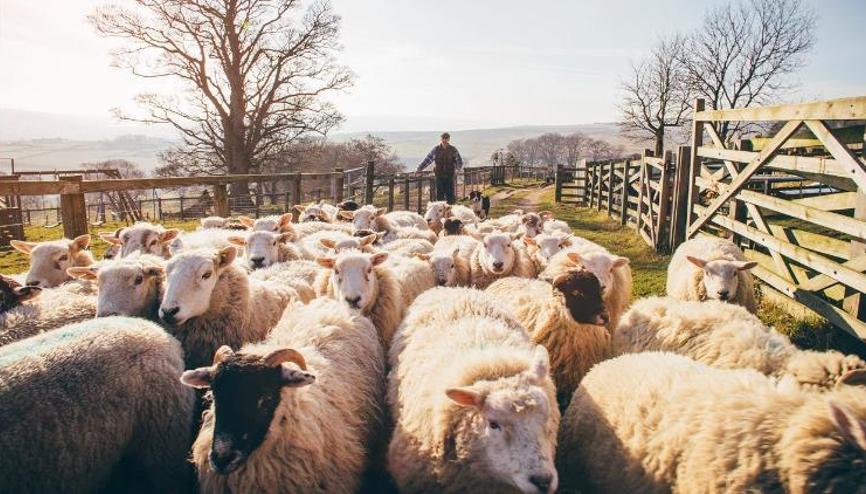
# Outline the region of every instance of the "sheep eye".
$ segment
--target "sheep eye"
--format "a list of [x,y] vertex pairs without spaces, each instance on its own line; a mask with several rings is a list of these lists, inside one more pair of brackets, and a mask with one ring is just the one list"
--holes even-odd
[[66,254],[62,254],[58,259],[59,262],[67,261],[68,259],[68,255]]
[[456,266],[452,263],[450,267],[452,269],[456,268],[454,267]]
[[277,240],[274,240],[272,245],[275,246],[277,245]]
[[335,275],[339,275],[340,273],[338,269],[334,268],[334,273]]
[[490,429],[495,430],[501,430],[501,427],[498,422],[494,421],[489,421],[488,426],[489,424]]
[[136,285],[141,285],[139,284],[143,283],[143,277],[140,273],[139,275],[137,275],[134,281],[135,286]]
[[202,279],[206,280],[210,278],[212,276],[212,272],[208,271],[202,275]]
[[156,245],[157,241],[156,240],[152,240],[150,243],[151,246]]

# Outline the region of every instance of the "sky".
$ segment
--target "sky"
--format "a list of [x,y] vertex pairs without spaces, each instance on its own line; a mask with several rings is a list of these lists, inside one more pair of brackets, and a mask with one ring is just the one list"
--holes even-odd
[[[343,20],[341,61],[356,74],[354,88],[333,98],[348,119],[343,131],[452,129],[530,125],[559,125],[616,121],[619,84],[631,61],[645,54],[659,35],[696,28],[706,8],[718,2],[695,0],[533,0],[331,0]],[[133,108],[132,98],[139,92],[172,88],[169,84],[140,79],[110,65],[109,51],[115,42],[98,37],[84,17],[107,0],[0,0],[0,108],[26,110],[107,118],[112,107]],[[806,68],[797,77],[802,87],[791,100],[816,99],[866,94],[866,67],[860,55],[866,43],[866,5],[863,0],[808,0],[820,13],[816,47]]]

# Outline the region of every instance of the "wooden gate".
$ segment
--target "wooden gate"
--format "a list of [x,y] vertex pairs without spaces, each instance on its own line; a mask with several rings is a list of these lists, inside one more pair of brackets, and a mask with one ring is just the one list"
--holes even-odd
[[575,204],[584,204],[584,197],[587,184],[586,165],[585,160],[581,160],[575,167],[558,166],[554,177],[555,187],[555,201],[559,202]]

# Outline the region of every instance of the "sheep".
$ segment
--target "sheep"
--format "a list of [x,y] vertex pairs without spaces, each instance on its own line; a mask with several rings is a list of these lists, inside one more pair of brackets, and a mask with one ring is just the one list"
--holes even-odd
[[80,266],[88,266],[94,263],[94,259],[91,253],[87,249],[91,238],[89,234],[77,236],[74,240],[64,239],[55,241],[39,242],[30,242],[15,240],[10,240],[10,245],[17,250],[29,256],[30,266],[26,276],[25,285],[43,288],[53,288],[72,279],[66,272],[67,267]]
[[338,214],[338,209],[335,205],[327,204],[323,199],[317,203],[312,203],[306,207],[301,205],[295,205],[292,209],[298,212],[298,223],[317,222],[332,223],[336,222]]
[[862,378],[866,383],[866,362],[853,355],[847,356],[835,351],[823,352],[800,350],[785,336],[765,326],[762,321],[741,306],[715,301],[700,302],[675,300],[667,297],[652,297],[638,300],[623,316],[614,334],[613,347],[615,355],[648,351],[666,351],[681,354],[708,365],[721,368],[753,368],[767,375],[778,377],[790,375],[802,385],[819,388],[832,388],[846,379]]
[[419,295],[425,291],[437,285],[437,278],[430,263],[426,261],[413,256],[409,257],[398,255],[389,255],[385,265],[391,272],[398,284],[404,307],[408,307],[414,300]]
[[428,254],[433,251],[435,245],[427,240],[419,239],[398,239],[380,246],[378,250],[402,256],[413,256],[416,254]]
[[594,244],[590,243],[575,245],[551,257],[546,268],[539,274],[539,278],[551,282],[556,276],[577,267],[581,267],[590,271],[597,277],[600,282],[605,305],[609,313],[608,331],[614,331],[620,318],[630,302],[632,290],[632,277],[628,258],[617,256]]
[[540,214],[544,220],[543,229],[543,233],[554,234],[559,233],[569,235],[573,233],[571,227],[564,221],[555,219],[552,213],[545,211]]
[[195,395],[178,381],[183,369],[182,351],[178,342],[153,323],[141,319],[112,317],[77,323],[0,348],[0,449],[0,483],[4,492],[36,493],[43,492],[130,492],[136,489],[147,492],[186,493],[192,488],[192,470],[185,460],[192,437]]
[[18,306],[24,302],[40,295],[42,289],[35,286],[22,286],[20,282],[10,277],[0,275],[0,314],[4,313]]
[[101,239],[120,247],[119,257],[126,257],[134,253],[150,254],[161,256],[167,259],[172,255],[169,248],[170,244],[179,236],[181,230],[175,229],[166,229],[161,225],[157,225],[146,222],[138,222],[133,225],[122,229],[113,236],[100,236]]
[[292,213],[284,213],[286,214],[275,216],[268,216],[256,219],[245,216],[238,217],[238,221],[252,231],[267,231],[275,233],[284,233],[294,231],[292,223],[293,216]]
[[69,274],[77,278],[95,282],[98,289],[96,301],[96,317],[123,316],[140,317],[155,321],[159,321],[158,312],[161,298],[164,294],[165,274],[165,260],[161,257],[149,255],[134,255],[129,257],[115,260],[88,267],[68,268]]
[[485,234],[493,232],[497,230],[509,233],[517,233],[521,224],[521,219],[524,213],[523,210],[517,209],[511,213],[498,218],[485,221],[477,224],[475,227],[476,233]]
[[361,237],[357,236],[344,236],[344,234],[318,237],[318,241],[320,248],[312,252],[318,253],[317,257],[325,256],[332,252],[337,253],[347,250],[353,249],[365,252],[376,252],[373,246],[380,236],[374,232],[372,232],[367,235]]
[[55,329],[71,323],[92,319],[96,313],[96,295],[91,293],[76,293],[64,285],[52,288],[29,287],[19,288],[17,301],[18,305],[0,314],[0,345],[4,345]]
[[115,232],[99,232],[98,237],[105,243],[109,244],[102,257],[103,260],[111,260],[120,257],[121,244],[114,240],[119,238],[119,236],[123,229],[122,227],[115,230]]
[[345,211],[354,211],[360,208],[360,205],[356,201],[352,200],[346,200],[336,205],[338,210],[337,219],[345,221],[345,218],[341,218],[340,212]]
[[515,317],[529,332],[534,342],[545,346],[550,354],[551,374],[556,385],[558,402],[561,409],[565,408],[583,376],[596,364],[611,356],[611,337],[604,326],[608,318],[602,299],[599,283],[595,275],[583,270],[575,270],[558,276],[552,284],[540,280],[510,277],[498,279],[485,290],[502,300],[506,300]]
[[466,235],[468,232],[464,224],[460,219],[454,218],[447,218],[443,223],[443,229],[438,233],[438,237],[440,238],[448,236],[461,235]]
[[217,251],[206,249],[187,251],[172,258],[166,265],[166,284],[159,310],[159,315],[167,331],[179,339],[185,349],[187,366],[191,368],[199,367],[207,363],[218,347],[224,344],[239,349],[244,343],[261,341],[278,321],[293,295],[294,290],[271,283],[255,281],[251,282],[244,271],[233,264],[237,254],[235,247],[228,247]]
[[666,294],[679,300],[720,300],[744,306],[753,314],[757,308],[753,281],[750,270],[757,266],[757,262],[747,260],[741,250],[731,241],[719,238],[702,237],[689,240],[679,246],[671,259],[668,270],[666,289]]
[[324,257],[317,259],[316,263],[325,268],[316,281],[316,292],[321,296],[327,296],[343,303],[369,317],[378,331],[383,348],[388,348],[393,334],[402,318],[404,307],[399,283],[389,268],[382,265],[388,259],[388,253],[370,254],[352,250],[342,252],[333,257]]
[[200,219],[200,228],[205,229],[219,229],[223,228],[227,225],[229,220],[225,218],[218,216],[211,216]]
[[376,331],[369,320],[333,300],[319,299],[286,315],[265,342],[245,345],[237,354],[225,346],[216,351],[212,365],[184,372],[181,380],[190,387],[212,389],[214,403],[204,415],[204,422],[192,449],[192,460],[196,467],[202,492],[320,492],[353,493],[358,491],[363,471],[369,460],[368,446],[382,432],[384,357]]
[[223,229],[209,229],[182,233],[168,243],[168,251],[171,256],[176,255],[183,251],[201,249],[205,248],[212,249],[221,249],[232,245],[231,238],[238,235],[238,231]]
[[351,224],[345,223],[308,222],[295,225],[293,225],[293,229],[296,235],[296,239],[300,240],[316,233],[328,231],[345,233],[350,235],[354,232]]
[[484,289],[497,279],[507,276],[516,276],[532,278],[536,275],[534,267],[525,250],[516,248],[513,241],[519,234],[514,233],[510,234],[495,232],[483,236],[482,245],[473,251],[470,260],[471,285],[480,289]]
[[575,241],[580,240],[572,235],[564,236],[560,234],[555,234],[541,233],[533,237],[523,236],[522,240],[526,246],[528,255],[533,262],[538,272],[542,272],[546,268],[551,257],[561,251],[571,247]]
[[252,270],[260,269],[278,263],[301,259],[302,253],[291,241],[294,237],[294,232],[276,233],[265,231],[252,231],[243,236],[232,235],[227,238],[228,242],[235,246],[243,248],[243,257],[248,266]]
[[512,491],[553,493],[557,488],[558,478],[553,462],[560,413],[555,405],[555,389],[549,374],[549,358],[543,346],[533,344],[525,331],[491,295],[473,289],[439,287],[422,294],[410,308],[389,352],[388,403],[395,425],[387,456],[388,468],[401,492],[507,492]]
[[442,230],[444,220],[450,217],[458,219],[465,225],[474,225],[478,223],[478,218],[474,212],[470,208],[460,205],[450,205],[443,201],[434,201],[428,203],[424,218],[426,226],[437,234]]
[[394,211],[386,214],[387,208],[377,208],[372,205],[366,205],[354,211],[341,213],[344,218],[351,220],[353,228],[357,231],[367,229],[379,232],[385,232],[389,234],[405,228],[413,228],[419,230],[427,230],[427,224],[421,216],[416,213],[405,211]]
[[272,282],[285,288],[290,288],[294,290],[293,297],[302,303],[306,304],[317,296],[314,288],[315,280],[323,269],[315,263],[305,260],[297,260],[274,264],[269,267],[255,270],[250,275],[251,280],[267,281]]
[[438,239],[432,252],[425,254],[413,254],[421,259],[430,262],[433,268],[436,279],[437,285],[450,287],[459,286],[469,286],[471,282],[470,258],[473,252],[481,243],[469,236],[450,236]]
[[596,365],[583,380],[563,418],[557,461],[564,488],[579,487],[588,492],[690,493],[695,492],[863,492],[866,481],[866,391],[850,387],[825,393],[813,393],[769,378],[751,369],[718,370],[676,354],[653,352],[620,356]]
[[[543,232],[546,216],[542,216],[542,213],[529,212],[523,214],[520,219],[520,224],[517,231],[522,234],[524,238],[533,238]],[[549,216],[549,212],[546,212]]]

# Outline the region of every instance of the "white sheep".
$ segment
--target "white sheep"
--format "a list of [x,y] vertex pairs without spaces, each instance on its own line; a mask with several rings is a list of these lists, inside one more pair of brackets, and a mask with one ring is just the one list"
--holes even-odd
[[90,235],[86,234],[77,237],[72,240],[64,239],[56,241],[38,242],[31,242],[11,240],[10,245],[17,250],[29,256],[30,267],[27,273],[25,284],[45,288],[55,287],[72,279],[66,272],[67,267],[80,266],[90,266],[94,261],[92,254],[87,249],[90,243]]
[[597,278],[587,271],[576,270],[557,277],[552,284],[541,280],[511,277],[499,279],[490,285],[486,291],[503,300],[514,316],[529,332],[534,342],[545,346],[550,354],[551,374],[556,385],[558,401],[562,410],[566,407],[572,394],[585,374],[596,364],[611,356],[611,336],[604,326],[608,319]]
[[611,254],[608,250],[591,243],[587,244],[577,244],[551,257],[546,268],[539,274],[539,278],[550,282],[557,276],[578,267],[586,269],[593,273],[598,279],[601,285],[604,300],[609,313],[609,321],[607,326],[610,331],[614,331],[620,318],[630,302],[633,288],[632,276],[628,258]]
[[227,225],[229,220],[225,218],[218,216],[210,216],[201,219],[200,224],[202,229],[219,229],[223,228]]
[[529,212],[522,215],[520,219],[520,224],[517,231],[519,233],[525,238],[531,239],[540,234],[544,231],[544,225],[547,218],[551,214],[547,210],[541,213]]
[[233,246],[216,251],[207,249],[187,251],[172,258],[166,266],[166,285],[159,311],[160,317],[169,332],[180,340],[185,350],[188,367],[196,367],[206,364],[221,345],[239,348],[245,343],[261,341],[278,321],[286,307],[296,294],[293,289],[266,282],[250,281],[245,271],[233,264],[237,253]]
[[245,216],[238,217],[239,222],[250,230],[255,231],[267,231],[275,233],[284,233],[294,231],[292,223],[293,216],[291,212],[280,215],[265,216],[261,218],[255,219]]
[[311,251],[318,255],[315,257],[321,257],[351,249],[360,250],[364,252],[372,253],[379,250],[373,246],[379,238],[379,234],[373,233],[360,237],[356,235],[351,236],[341,233],[334,235],[335,232],[322,232],[323,234],[330,233],[332,235],[323,235],[319,237],[312,235],[306,238],[312,239],[317,237],[319,248]]
[[484,221],[477,224],[474,229],[478,234],[487,234],[498,230],[509,233],[517,233],[521,224],[521,219],[524,213],[523,210],[518,209],[509,214],[501,216],[501,217]]
[[402,303],[403,298],[400,292],[400,285],[389,268],[382,264],[389,258],[387,253],[370,254],[352,250],[342,252],[333,257],[324,257],[317,259],[317,263],[326,269],[320,274],[316,282],[317,293],[337,300],[360,312],[371,319],[379,332],[383,348],[387,348],[390,344],[392,336],[402,318],[404,307]]
[[326,231],[341,232],[351,235],[353,231],[351,224],[341,222],[337,223],[313,222],[308,222],[299,224],[293,225],[293,229],[296,235],[296,239],[301,240],[313,234]]
[[479,220],[475,213],[470,208],[460,205],[450,205],[443,201],[434,201],[428,203],[424,217],[425,225],[438,234],[443,228],[443,223],[445,219],[452,217],[458,219],[465,225],[473,225],[478,224]]
[[413,256],[417,254],[428,254],[432,252],[435,245],[427,240],[419,239],[399,239],[384,244],[377,248],[381,251],[388,252],[392,254],[403,256]]
[[545,219],[543,229],[544,233],[553,234],[559,233],[568,235],[573,233],[571,227],[564,221],[555,219],[551,213],[545,212],[547,215],[542,217]]
[[302,303],[307,303],[317,296],[315,289],[315,281],[322,271],[321,267],[314,262],[305,260],[296,260],[274,264],[269,267],[255,270],[249,275],[251,280],[255,280],[272,282],[280,286],[292,288],[296,293],[291,296]]
[[403,307],[408,307],[414,300],[419,295],[425,291],[437,285],[437,278],[430,263],[426,261],[413,256],[408,257],[401,255],[389,255],[385,265],[391,272],[399,287],[399,291],[402,297]]
[[565,490],[577,488],[585,492],[641,492],[645,493],[744,492],[862,492],[866,475],[866,390],[850,387],[825,393],[815,393],[773,380],[751,369],[719,370],[674,354],[652,352],[626,355],[600,363],[584,378],[563,418],[557,462]]
[[847,356],[835,351],[823,352],[800,350],[785,336],[764,325],[762,321],[741,306],[715,301],[700,302],[684,301],[663,297],[652,297],[636,301],[623,316],[614,334],[614,354],[635,353],[647,351],[667,351],[684,355],[711,366],[722,368],[753,368],[767,375],[778,377],[790,375],[803,385],[827,389],[847,381],[866,381],[866,362],[853,355]]
[[540,233],[533,237],[523,236],[522,240],[526,246],[528,255],[535,265],[537,271],[541,272],[546,268],[551,257],[560,252],[574,245],[578,238],[571,235]]
[[757,266],[757,262],[747,260],[742,251],[731,241],[719,238],[701,237],[686,241],[677,248],[669,264],[666,289],[667,295],[680,300],[720,300],[744,306],[751,312],[755,312],[757,308],[752,277],[750,270]]
[[84,293],[69,289],[70,283],[52,288],[43,288],[32,286],[20,286],[17,282],[13,282],[17,287],[9,285],[11,280],[2,283],[5,287],[3,291],[3,301],[5,309],[0,315],[0,346],[4,345],[55,329],[71,323],[92,319],[96,313],[96,295],[88,292]]
[[267,231],[251,231],[244,236],[234,235],[227,237],[228,242],[235,246],[243,248],[243,258],[249,268],[253,270],[268,267],[274,264],[301,259],[302,255],[300,250],[292,241],[294,237],[294,232],[280,233],[275,233]]
[[472,281],[470,263],[470,258],[474,250],[480,246],[480,242],[471,237],[464,235],[441,237],[434,246],[433,251],[427,254],[415,254],[418,258],[430,262],[433,268],[437,284],[441,286],[469,286]]
[[[179,382],[183,368],[182,350],[178,342],[153,323],[141,319],[112,317],[77,323],[0,348],[0,449],[0,483],[4,492],[146,492],[185,493],[193,488],[192,472],[186,461],[194,423],[194,393]],[[136,475],[130,475],[129,466],[134,466]]]
[[171,257],[170,244],[182,233],[177,229],[166,229],[161,225],[157,225],[146,222],[138,222],[131,226],[124,228],[113,235],[100,235],[101,239],[107,242],[120,247],[119,257],[126,257],[135,253],[158,255],[167,259]]
[[154,321],[159,321],[158,311],[161,298],[164,292],[165,260],[157,256],[136,254],[128,257],[114,260],[87,267],[68,268],[69,274],[77,278],[95,282],[98,289],[96,301],[96,317],[121,316],[141,317]]
[[401,492],[520,492],[551,493],[557,490],[558,477],[553,464],[559,418],[554,386],[549,374],[549,357],[543,346],[533,344],[525,331],[491,295],[474,289],[439,287],[422,294],[410,308],[406,319],[396,334],[388,357],[392,367],[388,380],[388,402],[395,426],[388,453],[388,468]]
[[298,217],[299,223],[316,222],[332,223],[336,222],[338,213],[338,208],[322,200],[317,203],[314,202],[307,206],[299,205],[295,205],[292,209],[298,212]]
[[208,229],[181,233],[175,238],[168,242],[168,251],[171,257],[184,251],[200,249],[221,249],[233,245],[230,239],[243,231],[223,229]]
[[531,278],[536,276],[535,267],[525,250],[516,246],[514,240],[520,235],[516,233],[508,233],[494,232],[483,236],[481,246],[473,251],[470,260],[471,286],[481,289],[485,288],[497,279],[508,276],[517,276]]
[[353,493],[358,491],[364,469],[370,462],[369,446],[382,432],[384,357],[376,331],[368,319],[331,300],[320,299],[286,314],[265,342],[244,346],[237,354],[225,346],[217,352],[212,365],[185,372],[182,381],[196,388],[212,388],[214,403],[204,416],[204,422],[192,450],[192,461],[197,467],[201,492],[316,492]]
[[351,224],[355,231],[368,230],[385,233],[383,240],[386,242],[400,238],[420,238],[435,242],[435,232],[430,232],[424,219],[418,214],[406,211],[395,211],[387,214],[385,208],[376,208],[371,205],[366,205],[354,211],[344,211],[340,214],[345,218],[351,220]]

